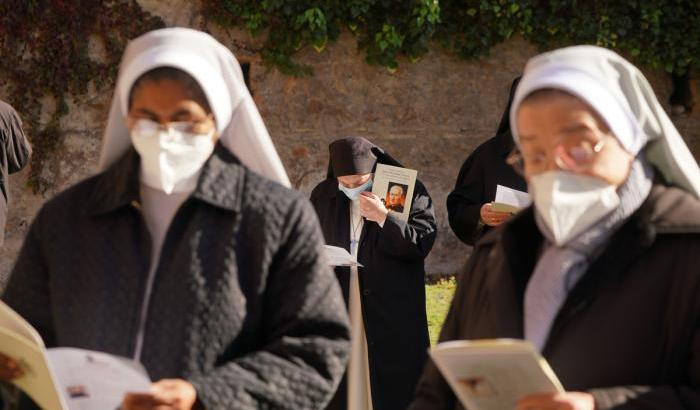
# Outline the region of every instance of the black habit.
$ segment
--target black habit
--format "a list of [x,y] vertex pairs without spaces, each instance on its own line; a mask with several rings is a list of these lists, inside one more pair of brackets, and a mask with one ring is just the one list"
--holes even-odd
[[450,227],[458,238],[467,245],[474,245],[491,227],[483,224],[480,219],[480,210],[483,204],[493,201],[495,197],[497,184],[503,185],[521,191],[527,191],[527,186],[522,176],[516,173],[511,166],[506,163],[507,155],[515,148],[510,128],[509,114],[516,87],[520,77],[514,80],[511,88],[508,104],[503,114],[495,137],[488,140],[476,148],[462,165],[454,188],[447,198],[447,208]]
[[[426,359],[429,342],[425,305],[424,262],[434,243],[437,229],[432,200],[423,184],[416,180],[409,221],[405,222],[390,213],[382,227],[371,221],[366,220],[361,233],[357,259],[363,266],[358,269],[362,311],[367,343],[373,408],[379,410],[405,409],[412,399],[416,385]],[[311,195],[311,200],[318,214],[326,241],[330,245],[341,247],[350,251],[350,201],[345,194],[338,189],[338,182],[331,163],[327,179],[316,186]],[[338,266],[335,270],[347,305],[349,300],[350,268]],[[329,408],[346,409],[346,387],[343,381]],[[400,166],[396,161],[376,147],[372,151],[377,157],[377,162]]]
[[[586,391],[595,396],[596,410],[700,410],[700,276],[696,254],[700,254],[700,201],[684,191],[656,184],[646,201],[619,229],[568,295],[554,322],[542,353],[568,391]],[[537,261],[543,238],[536,225],[533,208],[529,207],[486,236],[477,244],[458,285],[440,336],[440,341],[524,337],[523,302],[526,287]],[[410,410],[463,410],[436,366],[431,361],[426,367]]]

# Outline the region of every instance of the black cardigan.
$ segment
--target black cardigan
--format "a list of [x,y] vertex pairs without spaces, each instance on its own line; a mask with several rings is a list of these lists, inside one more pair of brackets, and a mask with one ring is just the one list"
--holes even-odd
[[[301,195],[249,171],[221,144],[205,165],[195,191],[177,211],[165,239],[148,309],[142,360],[152,379],[183,377],[194,385],[205,409],[322,408],[330,399],[343,373],[349,350],[349,331],[347,315],[339,286],[323,254],[323,239],[313,207]],[[77,185],[48,202],[39,213],[30,230],[2,299],[37,328],[48,346],[71,346],[132,357],[150,258],[150,237],[139,209],[138,156],[132,149],[110,169]]]

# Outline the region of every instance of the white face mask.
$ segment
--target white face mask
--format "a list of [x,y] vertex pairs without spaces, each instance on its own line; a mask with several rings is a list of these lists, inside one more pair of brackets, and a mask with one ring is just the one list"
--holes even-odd
[[195,189],[200,170],[214,150],[213,134],[214,130],[206,134],[197,134],[185,131],[191,128],[191,123],[169,123],[167,130],[162,130],[157,122],[143,119],[138,120],[131,131],[132,142],[141,159],[140,177],[142,182],[149,187],[161,190],[168,194],[175,192],[190,192]]
[[562,246],[610,213],[619,205],[620,200],[615,187],[598,178],[564,171],[548,171],[532,177],[529,186],[536,210],[554,237],[554,241],[557,246]]

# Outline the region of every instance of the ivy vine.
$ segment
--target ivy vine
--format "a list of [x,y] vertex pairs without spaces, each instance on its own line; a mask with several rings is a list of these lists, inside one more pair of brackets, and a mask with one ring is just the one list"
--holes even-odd
[[[43,165],[60,144],[63,133],[60,126],[60,119],[68,113],[67,95],[86,95],[91,84],[98,91],[106,90],[113,85],[121,55],[128,40],[148,31],[165,25],[160,19],[144,12],[135,0],[2,0],[0,7],[0,83],[8,92],[4,97],[21,115],[34,147],[29,182],[34,191],[44,191],[53,184],[42,175]],[[42,102],[47,96],[56,102],[54,111],[42,122]],[[100,58],[93,58],[90,54],[90,44],[102,50]]]
[[[467,60],[486,56],[492,47],[518,34],[543,49],[579,43],[596,44],[617,49],[644,65],[678,75],[696,71],[700,64],[700,3],[696,0],[260,0],[202,0],[204,16],[224,27],[244,27],[253,34],[264,37],[261,55],[266,63],[290,75],[309,75],[312,68],[298,62],[293,55],[308,45],[320,53],[344,31],[352,32],[367,62],[396,71],[402,58],[413,62],[425,56],[434,41]],[[84,96],[90,88],[107,92],[114,82],[120,57],[128,40],[150,30],[164,26],[161,19],[143,11],[135,0],[2,0],[0,4],[0,86],[6,93],[3,97],[21,113],[35,148],[29,182],[36,191],[44,191],[54,183],[41,175],[44,164],[62,142],[61,120],[68,112],[67,95]],[[42,122],[42,102],[47,96],[56,101],[55,110]],[[100,58],[91,57],[90,47],[100,48]]]
[[335,41],[342,30],[347,29],[357,37],[358,47],[364,50],[366,62],[387,67],[391,71],[396,70],[401,55],[413,62],[427,53],[430,42],[434,40],[466,59],[472,59],[487,55],[493,46],[517,34],[544,49],[573,44],[595,44],[616,49],[637,59],[640,63],[653,68],[660,68],[677,75],[684,74],[700,61],[700,2],[692,0],[308,0],[212,0],[204,3],[205,14],[225,27],[246,27],[253,35],[265,35],[262,57],[269,64],[288,74],[303,75],[311,73],[311,68],[294,60],[294,54],[308,45],[321,52],[329,41]]

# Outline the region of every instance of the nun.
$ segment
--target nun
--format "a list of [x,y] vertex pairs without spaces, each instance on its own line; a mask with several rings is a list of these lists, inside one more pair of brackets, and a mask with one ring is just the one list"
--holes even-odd
[[330,245],[344,248],[357,258],[360,267],[336,267],[335,272],[344,294],[350,316],[352,331],[352,346],[347,375],[328,409],[375,409],[382,410],[405,409],[411,399],[426,356],[429,343],[425,305],[425,277],[424,260],[432,248],[436,235],[436,224],[431,197],[421,182],[416,181],[409,219],[404,221],[388,210],[378,196],[371,193],[373,173],[377,163],[402,167],[400,163],[369,141],[360,137],[351,137],[335,141],[329,145],[330,157],[327,179],[318,184],[312,191],[311,200],[318,214],[326,241]]
[[48,347],[65,346],[101,351],[141,361],[154,381],[152,392],[126,395],[122,409],[190,409],[325,408],[343,375],[349,349],[349,327],[339,286],[323,255],[323,238],[313,209],[307,200],[289,188],[287,176],[244,81],[238,62],[227,48],[205,33],[179,27],[149,32],[129,43],[123,58],[103,143],[99,173],[63,192],[43,206],[31,226],[2,299],[37,328]]
[[526,191],[527,187],[522,175],[518,174],[506,161],[508,156],[514,148],[514,143],[510,128],[510,109],[520,77],[516,77],[511,85],[507,105],[503,113],[495,136],[489,139],[477,147],[466,159],[460,169],[453,191],[448,195],[446,203],[450,227],[456,236],[467,245],[472,246],[489,231],[501,224],[512,215],[507,212],[498,212],[491,207],[496,195],[497,185],[502,185],[520,191]]
[[[517,148],[508,161],[525,177],[534,204],[483,238],[476,246],[455,295],[439,340],[502,338],[520,338],[530,341],[549,363],[567,391],[559,394],[535,394],[520,398],[514,407],[521,410],[560,409],[700,409],[700,274],[700,169],[640,70],[612,51],[594,46],[574,46],[542,54],[529,61],[515,95],[510,114],[512,132]],[[461,408],[434,364],[428,363],[423,374],[412,409],[450,409]]]

